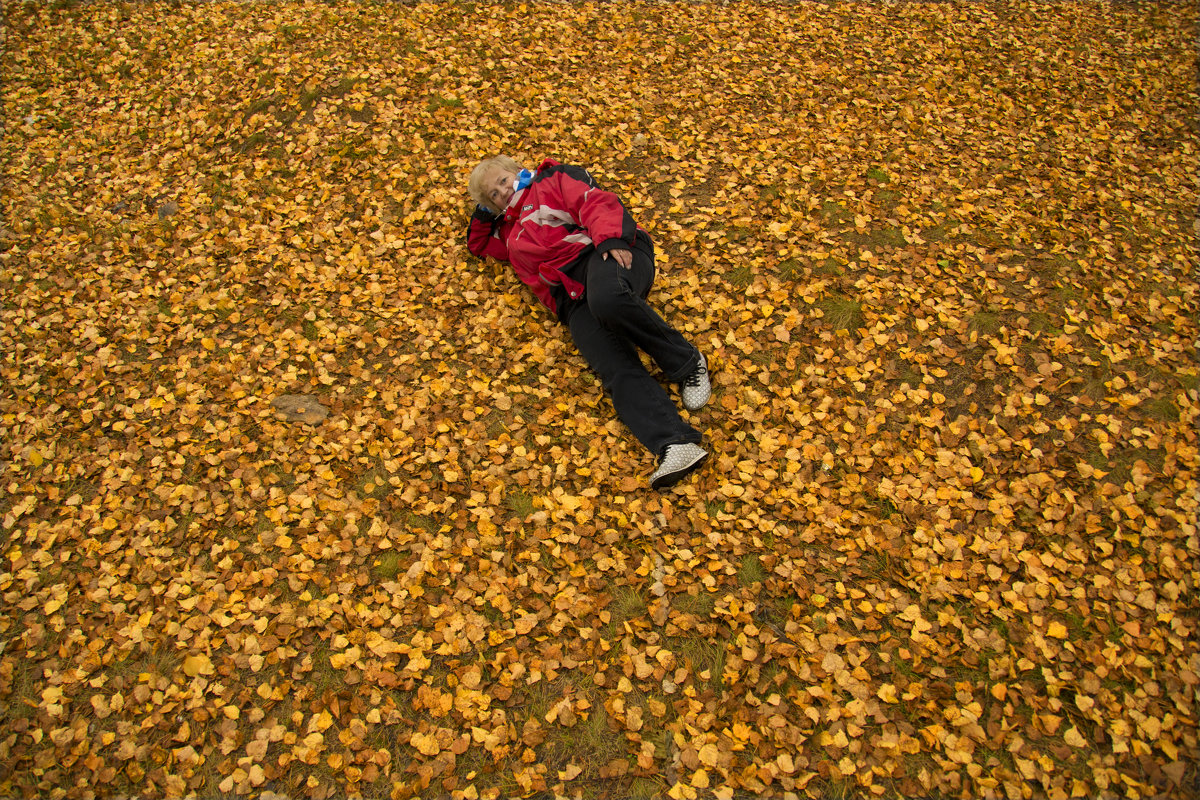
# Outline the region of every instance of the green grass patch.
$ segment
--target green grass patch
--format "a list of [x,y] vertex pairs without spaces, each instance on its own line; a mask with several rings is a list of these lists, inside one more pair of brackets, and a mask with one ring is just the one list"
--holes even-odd
[[372,578],[376,581],[390,581],[395,579],[400,572],[403,559],[399,553],[393,550],[389,550],[384,553],[375,561],[371,571]]
[[1146,399],[1138,406],[1139,410],[1149,418],[1162,422],[1178,422],[1180,418],[1180,411],[1170,397],[1164,395],[1160,395]]
[[615,625],[643,615],[647,612],[647,601],[640,593],[629,587],[622,586],[616,588],[612,593],[612,600],[608,607],[613,619],[610,624]]
[[1096,401],[1101,401],[1108,397],[1112,392],[1110,384],[1112,379],[1113,373],[1108,362],[1097,348],[1090,348],[1087,354],[1100,363],[1092,367],[1089,373],[1083,380],[1080,393]]
[[726,229],[725,238],[731,243],[744,243],[754,238],[754,229],[747,227],[734,225]]
[[681,613],[694,615],[702,620],[709,618],[715,609],[716,601],[716,596],[711,593],[699,590],[696,594],[686,593],[679,593],[673,596],[673,606]]
[[743,289],[750,285],[753,280],[754,274],[753,269],[747,265],[743,265],[734,268],[727,273],[727,280],[736,288]]
[[665,796],[663,793],[664,784],[661,780],[647,777],[635,777],[631,783],[628,790],[628,795],[631,800],[653,800],[657,798]]
[[371,467],[365,470],[352,487],[353,491],[362,497],[370,497],[381,501],[393,491],[385,471],[375,458]]
[[441,524],[438,520],[431,516],[412,513],[405,514],[404,523],[406,528],[411,532],[432,534],[437,532],[441,529]]
[[361,84],[365,83],[367,79],[357,78],[343,78],[328,90],[327,95],[333,97],[342,97],[352,92]]
[[[557,764],[560,769],[572,763],[583,770],[583,774],[592,778],[598,777],[599,770],[610,761],[627,753],[623,737],[612,730],[611,719],[598,698],[586,712],[586,719],[579,715],[574,725],[567,727],[555,723],[548,730],[548,735],[540,749],[540,756],[551,764]],[[544,712],[537,719],[545,725]],[[559,696],[550,705],[559,701]]]
[[1071,272],[1071,266],[1068,260],[1061,254],[1042,254],[1030,259],[1026,265],[1045,285],[1054,285],[1063,274]]
[[427,102],[426,110],[432,113],[445,108],[461,108],[463,105],[463,100],[456,98],[445,97],[438,95],[431,95]]
[[949,226],[946,222],[923,229],[920,233],[921,238],[929,242],[941,242],[945,240],[949,234]]
[[890,248],[900,247],[906,244],[902,229],[894,226],[872,228],[864,234],[855,234],[847,238],[862,246],[873,247],[880,250]]
[[891,182],[891,178],[887,171],[879,167],[873,167],[867,171],[866,178],[871,182],[883,185]]
[[879,510],[880,514],[883,518],[889,518],[899,513],[899,509],[891,499],[886,497],[877,496],[877,501],[876,506]]
[[305,111],[309,110],[320,100],[323,95],[322,89],[318,89],[307,90],[301,93],[299,99],[299,104]]
[[1084,297],[1083,291],[1077,286],[1071,283],[1061,281],[1055,284],[1051,292],[1051,296],[1056,304],[1056,310],[1062,310],[1069,306],[1076,306],[1080,304]]
[[822,800],[850,800],[861,796],[861,790],[856,780],[851,775],[850,777],[815,781],[806,786],[807,795],[811,797],[818,797]]
[[995,306],[989,306],[985,309],[977,312],[971,316],[968,326],[970,330],[980,335],[994,335],[999,332],[1003,324],[999,311]]
[[833,258],[826,258],[817,264],[813,269],[814,276],[831,278],[836,277],[840,277],[846,274],[845,265],[839,261]]
[[825,201],[820,208],[820,214],[825,224],[829,226],[834,226],[842,224],[852,219],[853,215],[850,211],[840,204],[833,201]]
[[530,718],[535,719],[540,723],[545,724],[544,717],[552,707],[562,699],[566,692],[566,684],[561,680],[549,681],[543,680],[530,685],[526,693],[524,705]]
[[875,193],[875,199],[879,206],[885,209],[890,210],[896,206],[901,198],[901,193],[894,191],[881,189]]
[[247,120],[256,114],[266,113],[278,101],[273,97],[266,97],[251,102],[247,107],[244,113],[244,119]]
[[1084,460],[1094,469],[1104,473],[1103,480],[1121,487],[1132,475],[1133,460],[1126,461],[1118,457],[1116,450],[1110,450],[1107,456],[1096,443],[1090,443],[1084,455]]
[[817,303],[817,307],[822,311],[826,320],[831,324],[835,331],[842,331],[853,332],[863,325],[864,319],[861,303],[853,298],[843,295],[833,295],[824,298]]
[[748,554],[742,558],[737,575],[739,583],[746,588],[763,582],[768,576],[767,572],[758,556],[753,554]]
[[1174,376],[1184,390],[1189,392],[1200,391],[1200,371],[1181,371]]
[[523,491],[515,491],[506,495],[504,502],[506,507],[517,516],[523,519],[526,518],[534,512],[535,508],[532,496]]
[[778,265],[777,270],[777,274],[781,280],[792,281],[798,279],[801,275],[803,271],[803,265],[800,259],[792,258],[785,260]]
[[1053,316],[1051,314],[1041,311],[1037,311],[1029,314],[1025,324],[1027,330],[1039,333],[1056,333],[1060,331],[1061,318]]
[[361,108],[351,107],[349,111],[349,116],[354,122],[361,123],[370,123],[375,119],[376,113],[372,107],[364,104]]
[[718,692],[723,684],[723,673],[727,658],[724,640],[715,640],[699,636],[676,639],[672,643],[672,648],[678,657],[691,666],[691,671],[704,686]]
[[309,650],[311,656],[301,662],[301,671],[305,665],[310,666],[302,682],[311,690],[312,694],[319,697],[327,690],[338,690],[344,687],[345,673],[333,667],[330,658],[334,652],[327,642],[322,640]]
[[772,184],[760,188],[760,199],[767,202],[772,202],[780,199],[783,195],[783,188],[778,184]]
[[268,135],[264,132],[260,131],[256,131],[245,138],[239,148],[239,153],[245,153],[256,149],[266,144],[269,140]]

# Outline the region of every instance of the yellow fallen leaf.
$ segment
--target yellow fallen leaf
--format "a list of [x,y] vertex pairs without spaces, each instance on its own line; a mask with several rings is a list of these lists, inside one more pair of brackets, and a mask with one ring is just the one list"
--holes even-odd
[[440,753],[441,749],[433,735],[415,732],[410,739],[410,744],[422,754],[428,756],[434,756]]
[[416,673],[420,672],[430,667],[432,662],[421,650],[414,650],[409,653],[409,660],[404,668],[411,672]]
[[211,660],[207,655],[201,654],[187,656],[183,662],[182,667],[184,674],[190,677],[196,677],[200,675],[210,675],[214,673],[215,669]]
[[1066,639],[1068,635],[1067,628],[1062,623],[1056,622],[1050,622],[1047,629],[1047,634],[1052,637],[1062,639]]
[[1072,747],[1081,748],[1087,746],[1087,742],[1074,725],[1063,732],[1063,738],[1066,743]]
[[359,647],[353,646],[340,653],[335,653],[330,656],[330,663],[333,668],[338,669],[345,669],[354,665],[360,659],[362,652]]

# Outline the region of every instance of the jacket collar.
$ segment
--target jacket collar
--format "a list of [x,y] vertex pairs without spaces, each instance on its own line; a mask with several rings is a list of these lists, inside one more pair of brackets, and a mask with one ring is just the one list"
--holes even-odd
[[514,193],[504,211],[504,218],[508,221],[515,221],[519,214],[520,206],[520,202],[526,192],[526,188],[522,188]]

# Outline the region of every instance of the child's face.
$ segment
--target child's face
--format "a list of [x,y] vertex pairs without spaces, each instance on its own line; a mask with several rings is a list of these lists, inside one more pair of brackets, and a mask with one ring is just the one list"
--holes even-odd
[[484,194],[488,201],[495,209],[502,210],[506,208],[514,193],[513,186],[517,178],[516,174],[504,168],[495,168],[488,173],[483,182]]

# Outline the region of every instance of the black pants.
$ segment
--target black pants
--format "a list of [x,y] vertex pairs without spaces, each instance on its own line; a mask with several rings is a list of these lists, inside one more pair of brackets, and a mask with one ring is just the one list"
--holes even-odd
[[577,348],[598,375],[616,410],[618,417],[648,450],[660,457],[668,444],[702,441],[702,433],[683,421],[671,397],[644,366],[637,350],[645,351],[670,381],[679,382],[699,366],[699,351],[664,320],[645,300],[655,277],[653,246],[649,239],[639,232],[630,269],[624,268],[614,259],[595,254],[586,262],[585,293],[582,301],[571,304],[563,315]]

